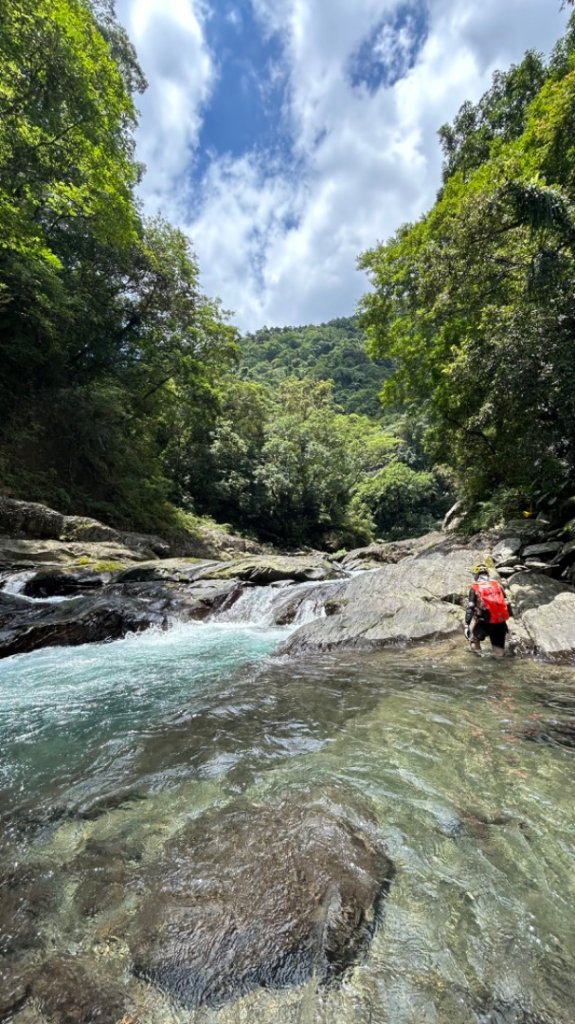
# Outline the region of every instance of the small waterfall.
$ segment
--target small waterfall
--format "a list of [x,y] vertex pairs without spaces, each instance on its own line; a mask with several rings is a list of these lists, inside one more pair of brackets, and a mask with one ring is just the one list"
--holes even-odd
[[56,604],[65,602],[82,595],[78,593],[65,595],[55,595],[48,597],[32,597],[23,593],[26,583],[36,575],[37,570],[20,571],[6,578],[0,586],[0,591],[6,594],[16,596],[32,605],[36,603],[48,604]]
[[277,592],[268,586],[246,588],[233,603],[213,613],[210,617],[211,621],[234,623],[245,622],[266,626],[273,624],[275,618],[274,613],[274,598],[277,598]]
[[30,571],[24,571],[16,573],[10,576],[5,580],[1,589],[6,593],[23,597],[22,592],[27,582],[34,576],[36,572],[34,569]]
[[247,587],[233,603],[213,613],[210,617],[211,621],[256,624],[264,627],[273,625],[298,626],[326,615],[324,602],[334,589],[334,583],[316,582],[307,582],[279,588],[271,586]]

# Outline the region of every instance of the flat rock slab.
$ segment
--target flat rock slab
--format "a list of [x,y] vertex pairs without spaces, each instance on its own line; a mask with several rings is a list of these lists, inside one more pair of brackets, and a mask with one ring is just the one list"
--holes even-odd
[[151,869],[146,881],[145,905],[135,925],[130,942],[135,973],[166,992],[186,1008],[221,1005],[258,987],[275,988],[302,983],[314,974],[321,982],[338,976],[365,951],[377,925],[394,870],[384,850],[370,811],[353,796],[350,803],[342,793],[314,796],[308,789],[293,791],[273,805],[240,802],[222,810],[214,809],[198,818],[168,844],[161,859]]
[[199,580],[220,580],[224,581],[237,580],[258,585],[266,585],[285,580],[291,580],[296,582],[321,581],[341,577],[342,573],[340,567],[319,556],[278,556],[260,556],[222,561],[173,558],[147,562],[131,567],[118,575],[114,580],[119,583],[149,580],[179,582],[193,582]]
[[93,542],[64,542],[50,539],[40,540],[22,539],[0,536],[0,566],[15,567],[34,567],[39,564],[68,565],[82,560],[84,568],[90,563],[106,562],[121,565],[141,561],[148,556],[115,543]]

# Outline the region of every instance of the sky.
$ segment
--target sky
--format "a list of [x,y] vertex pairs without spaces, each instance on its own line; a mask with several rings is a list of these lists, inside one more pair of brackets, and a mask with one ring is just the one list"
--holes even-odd
[[547,54],[563,31],[568,16],[558,0],[341,0],[117,0],[117,16],[129,33],[150,86],[136,101],[140,112],[136,155],[148,167],[139,191],[146,214],[161,214],[188,234],[199,261],[202,289],[211,297],[219,297],[242,333],[263,327],[318,323],[354,313],[358,297],[370,288],[368,280],[356,267],[358,254],[389,238],[401,224],[415,220],[433,205],[441,177],[441,152],[436,132],[467,99],[476,101],[489,86],[494,69],[505,70],[531,48]]

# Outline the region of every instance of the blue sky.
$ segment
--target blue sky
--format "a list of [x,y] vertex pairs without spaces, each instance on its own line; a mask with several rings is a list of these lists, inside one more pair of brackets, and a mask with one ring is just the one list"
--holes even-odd
[[436,131],[467,99],[476,100],[489,85],[494,70],[507,68],[529,48],[547,52],[562,32],[568,15],[555,0],[412,0],[117,0],[117,13],[135,45],[150,87],[139,99],[138,157],[148,166],[140,191],[146,212],[161,213],[189,234],[199,259],[204,291],[220,298],[242,331],[264,326],[319,322],[350,313],[369,283],[356,269],[357,254],[390,236],[402,222],[413,220],[432,205],[440,180],[441,158]]

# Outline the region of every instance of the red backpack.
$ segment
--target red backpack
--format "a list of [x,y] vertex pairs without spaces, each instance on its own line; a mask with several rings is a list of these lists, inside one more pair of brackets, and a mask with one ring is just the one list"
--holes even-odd
[[506,621],[510,616],[506,599],[500,584],[494,580],[482,582],[473,582],[472,587],[476,594],[478,601],[478,608],[486,610],[489,614],[489,623],[496,624]]

